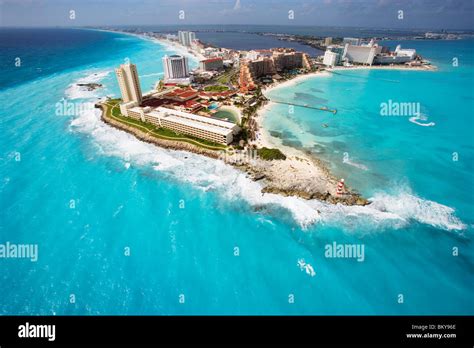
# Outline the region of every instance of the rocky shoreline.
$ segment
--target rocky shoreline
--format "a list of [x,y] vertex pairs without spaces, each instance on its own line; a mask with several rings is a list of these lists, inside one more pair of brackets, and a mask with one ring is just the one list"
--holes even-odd
[[82,87],[86,88],[87,91],[93,91],[99,88],[103,87],[103,85],[98,83],[77,83],[76,85],[80,87]]
[[344,195],[336,195],[337,180],[332,176],[322,163],[316,160],[294,156],[289,157],[285,160],[266,161],[252,156],[247,156],[242,152],[230,152],[210,150],[185,142],[162,139],[157,138],[145,132],[107,116],[103,104],[97,104],[96,107],[103,109],[101,119],[110,126],[128,132],[140,140],[168,149],[186,151],[223,161],[246,173],[249,179],[263,183],[262,194],[269,193],[278,194],[284,196],[296,196],[308,200],[315,199],[333,204],[356,205],[364,206],[371,203],[358,194],[347,189]]
[[206,156],[212,158],[216,159],[220,157],[220,155],[218,152],[199,147],[185,142],[162,139],[157,138],[149,134],[134,127],[128,126],[121,122],[107,116],[101,104],[96,104],[96,107],[102,109],[102,115],[101,117],[102,121],[109,125],[119,129],[127,132],[133,135],[140,140],[149,143],[168,149],[188,151],[194,153]]

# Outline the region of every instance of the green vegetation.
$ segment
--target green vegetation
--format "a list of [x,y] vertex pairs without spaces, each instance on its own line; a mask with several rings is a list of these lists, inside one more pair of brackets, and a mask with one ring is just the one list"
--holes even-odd
[[116,120],[144,131],[148,131],[149,134],[157,138],[185,142],[208,149],[221,151],[227,149],[227,146],[202,139],[187,135],[175,133],[174,131],[167,129],[158,127],[148,122],[144,122],[122,115],[118,106],[121,100],[119,99],[109,99],[106,104],[107,108],[106,115]]
[[258,155],[261,159],[269,161],[274,160],[285,160],[286,156],[278,149],[274,148],[269,148],[263,147],[265,148],[258,149],[257,152]]
[[222,75],[218,76],[215,80],[216,82],[221,84],[226,85],[230,83],[235,84],[236,79],[238,75],[238,70],[234,68],[233,68],[226,70]]
[[158,91],[162,91],[164,88],[164,80],[162,79],[160,79],[158,86],[157,84],[157,89]]
[[217,85],[214,85],[210,86],[206,86],[204,89],[205,91],[210,92],[221,92],[229,90],[229,87],[225,86]]

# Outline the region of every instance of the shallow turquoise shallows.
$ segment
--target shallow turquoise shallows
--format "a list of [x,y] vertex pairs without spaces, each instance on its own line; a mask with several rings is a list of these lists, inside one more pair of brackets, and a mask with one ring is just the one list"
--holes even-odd
[[[324,105],[338,110],[337,115],[296,107],[291,115],[285,105],[274,105],[263,122],[279,141],[304,149],[325,160],[335,173],[374,202],[369,207],[343,207],[260,193],[260,185],[220,162],[187,153],[162,150],[103,124],[93,103],[105,96],[119,96],[113,69],[128,59],[137,64],[143,91],[149,90],[162,74],[161,56],[173,53],[156,42],[126,35],[86,30],[56,29],[49,32],[16,29],[0,31],[2,48],[1,121],[0,242],[39,244],[38,262],[23,259],[0,259],[0,314],[391,314],[474,314],[473,196],[474,145],[473,140],[473,41],[403,41],[404,47],[414,47],[440,67],[438,72],[390,71],[346,71],[326,77],[318,77],[291,88],[272,92],[272,97],[305,104]],[[390,101],[420,103],[422,118],[380,115],[380,104]],[[334,243],[364,245],[364,259],[325,257],[325,247]],[[76,83],[103,83],[101,89],[87,91]],[[452,67],[453,56],[458,58],[459,67]],[[15,67],[16,58],[21,57],[21,67]],[[453,247],[460,252],[453,257]]]

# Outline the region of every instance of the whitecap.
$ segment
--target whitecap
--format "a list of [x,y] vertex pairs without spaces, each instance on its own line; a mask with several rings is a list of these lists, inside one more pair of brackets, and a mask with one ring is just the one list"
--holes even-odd
[[446,230],[465,230],[467,227],[460,219],[455,216],[453,208],[441,204],[433,201],[423,199],[407,191],[403,191],[396,195],[390,195],[384,192],[374,195],[371,206],[376,209],[390,212],[407,221],[412,220],[438,228]]
[[304,259],[298,259],[298,260],[297,264],[301,271],[305,271],[309,276],[314,277],[316,274],[311,264],[307,263],[306,263]]
[[98,71],[100,72],[89,73],[84,77],[77,80],[73,83],[69,85],[65,92],[66,98],[72,100],[76,99],[80,99],[97,98],[97,90],[93,90],[89,91],[87,87],[79,86],[77,85],[79,84],[98,83],[104,79],[111,71]]

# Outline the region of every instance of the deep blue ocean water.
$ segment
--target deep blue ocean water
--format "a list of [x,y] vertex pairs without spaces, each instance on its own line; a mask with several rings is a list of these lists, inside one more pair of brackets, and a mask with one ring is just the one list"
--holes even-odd
[[[59,30],[45,35],[39,30],[0,31],[2,72],[0,117],[1,121],[0,243],[38,243],[40,256],[37,262],[21,259],[0,259],[0,314],[420,314],[473,314],[474,257],[472,240],[473,164],[472,115],[473,108],[472,41],[412,43],[441,68],[438,72],[346,72],[326,78],[318,78],[282,92],[275,91],[279,97],[327,104],[338,109],[336,117],[298,110],[289,117],[285,109],[275,106],[264,119],[270,130],[284,132],[282,138],[323,158],[340,177],[375,201],[370,207],[344,207],[270,195],[261,196],[259,184],[248,180],[245,175],[219,162],[182,152],[167,151],[139,141],[100,122],[98,112],[90,104],[107,95],[119,96],[113,69],[127,58],[137,65],[144,92],[162,75],[161,56],[171,52],[157,43],[127,35],[83,30]],[[428,120],[436,123],[435,127],[421,127],[405,117],[382,118],[379,114],[379,103],[388,99],[419,101]],[[364,244],[365,260],[325,258],[325,245],[335,242]],[[88,93],[75,85],[79,82],[99,82],[105,87]],[[75,115],[57,114],[58,102],[77,107]],[[457,70],[449,66],[452,54],[461,57]],[[342,162],[341,153],[348,152],[351,165]],[[315,276],[307,273],[302,261],[314,268]],[[458,162],[451,161],[452,151],[460,153]],[[22,58],[22,67],[14,67],[15,57]],[[459,247],[459,256],[452,256],[452,247]],[[405,303],[397,303],[401,293]],[[69,303],[72,293],[77,301]]]

